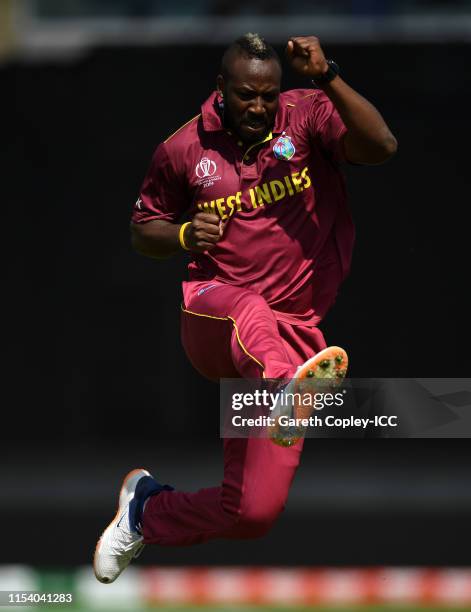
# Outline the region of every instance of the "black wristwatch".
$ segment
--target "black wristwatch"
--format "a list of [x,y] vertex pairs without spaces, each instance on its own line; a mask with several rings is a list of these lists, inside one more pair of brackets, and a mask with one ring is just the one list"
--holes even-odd
[[318,76],[312,80],[313,85],[317,86],[326,84],[330,82],[339,74],[340,70],[339,66],[335,61],[331,60],[327,60],[328,70],[323,74]]

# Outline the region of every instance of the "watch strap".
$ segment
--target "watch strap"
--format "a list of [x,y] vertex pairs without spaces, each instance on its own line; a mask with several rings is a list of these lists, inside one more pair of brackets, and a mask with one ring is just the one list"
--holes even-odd
[[312,79],[312,83],[316,86],[325,84],[330,82],[339,74],[340,70],[338,64],[333,60],[327,60],[328,70],[323,74],[318,76],[314,79]]

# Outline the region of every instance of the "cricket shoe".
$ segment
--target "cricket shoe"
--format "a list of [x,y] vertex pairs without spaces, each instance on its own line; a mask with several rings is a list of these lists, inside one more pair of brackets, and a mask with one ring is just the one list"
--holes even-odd
[[144,547],[143,538],[141,530],[141,518],[145,501],[152,495],[158,494],[163,490],[174,490],[169,485],[161,485],[144,469],[135,469],[128,473],[124,480],[120,491],[118,509],[114,518],[103,533],[96,546],[94,557],[94,572],[97,579],[103,583],[113,583],[132,560],[140,555]]
[[[298,397],[297,394],[314,398],[315,394],[330,392],[341,384],[346,375],[348,366],[348,357],[345,350],[335,345],[324,349],[298,367],[293,379],[287,384],[283,391],[284,397],[293,394],[293,398]],[[276,421],[275,425],[269,428],[269,436],[273,442],[281,446],[293,446],[303,437],[306,427],[298,424],[300,419],[307,419],[311,416],[314,409],[314,400],[306,403],[293,399],[293,404],[283,405],[280,401],[275,408],[272,415]],[[295,420],[296,424],[290,425],[281,425],[278,419],[282,416]]]

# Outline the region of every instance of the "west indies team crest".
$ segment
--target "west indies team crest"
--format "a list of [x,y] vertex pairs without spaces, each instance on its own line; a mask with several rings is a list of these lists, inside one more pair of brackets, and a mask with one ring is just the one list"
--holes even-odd
[[295,148],[290,136],[287,136],[284,131],[273,146],[273,151],[276,158],[280,160],[284,160],[288,161],[294,156],[295,152]]

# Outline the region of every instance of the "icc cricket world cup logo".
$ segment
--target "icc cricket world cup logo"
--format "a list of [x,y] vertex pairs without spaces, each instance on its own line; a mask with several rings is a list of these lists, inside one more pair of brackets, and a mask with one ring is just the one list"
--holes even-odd
[[208,158],[204,156],[197,165],[196,168],[196,175],[201,179],[206,177],[210,177],[214,175],[216,171],[216,163]]

